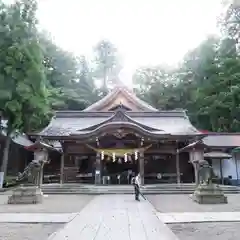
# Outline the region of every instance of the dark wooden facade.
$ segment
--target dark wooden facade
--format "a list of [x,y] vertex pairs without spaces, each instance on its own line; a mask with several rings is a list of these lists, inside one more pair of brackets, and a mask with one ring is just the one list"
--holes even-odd
[[[15,137],[11,142],[9,150],[8,163],[7,175],[10,176],[17,176],[18,172],[19,172],[23,171],[26,166],[29,162],[33,160],[33,154],[25,149],[25,145],[30,144],[31,144],[31,141],[24,137],[19,135],[20,136]],[[5,145],[5,140],[6,138],[4,134],[0,134],[0,166],[2,163],[3,153]]]
[[[54,172],[60,172],[60,182],[86,182],[100,184],[104,182],[113,183],[129,183],[128,175],[130,171],[141,174],[142,183],[171,182],[194,182],[194,170],[189,157],[189,153],[178,153],[178,149],[187,145],[192,141],[203,138],[203,135],[192,126],[184,110],[168,111],[160,111],[150,106],[146,103],[139,99],[130,91],[125,87],[121,86],[116,88],[103,99],[82,111],[63,111],[57,112],[55,116],[47,127],[43,131],[38,134],[45,140],[60,144],[63,152],[61,159],[56,160]],[[136,157],[134,153],[128,154],[127,158],[106,155],[102,156],[98,149],[109,149],[116,152],[120,149],[141,149],[148,146],[147,150],[138,152]]]

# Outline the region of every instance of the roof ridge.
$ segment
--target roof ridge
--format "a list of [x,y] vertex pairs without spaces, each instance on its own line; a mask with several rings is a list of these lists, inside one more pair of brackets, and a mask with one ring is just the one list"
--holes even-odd
[[126,93],[127,97],[129,97],[132,101],[141,106],[144,108],[148,109],[152,111],[158,111],[158,110],[149,104],[138,97],[137,97],[135,93],[128,88],[129,87],[122,85],[118,85],[120,86],[115,86],[107,95],[100,100],[94,103],[83,110],[84,112],[90,111],[100,105],[104,105],[107,101],[108,100],[112,98],[117,95],[121,91]]
[[[97,127],[101,125],[108,124],[112,122],[114,122],[115,121],[111,121],[119,114],[120,114],[125,117],[130,121],[128,122],[131,122],[140,126],[144,128],[148,128],[152,130],[153,132],[153,130],[158,131],[163,131],[162,129],[156,128],[151,127],[145,124],[140,123],[139,121],[135,120],[124,111],[118,110],[116,112],[115,110],[111,116],[110,116],[105,120],[97,124],[90,126],[86,128],[81,129],[81,131],[89,130],[90,129],[94,127]],[[121,122],[120,118],[119,121]],[[124,122],[126,121],[121,121]]]
[[104,103],[111,97],[112,97],[117,94],[118,90],[118,87],[114,87],[109,93],[100,100],[92,104],[83,110],[83,111],[87,112],[88,111],[92,111],[90,110],[97,106]]

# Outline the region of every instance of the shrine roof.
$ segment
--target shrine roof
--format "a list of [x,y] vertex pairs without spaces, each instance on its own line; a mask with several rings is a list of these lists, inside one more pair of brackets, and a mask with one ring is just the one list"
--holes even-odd
[[28,146],[25,146],[25,149],[31,151],[35,151],[39,149],[44,148],[50,151],[54,151],[58,152],[61,150],[59,149],[54,147],[54,145],[51,145],[46,143],[42,141],[38,141],[34,142],[32,145]]
[[209,132],[204,138],[198,141],[196,141],[180,149],[179,148],[179,152],[188,151],[191,149],[198,147],[200,147],[204,149],[232,149],[240,146],[240,133],[219,133]]
[[240,146],[240,133],[209,133],[208,136],[203,139],[203,143],[208,146],[217,148],[218,147],[232,148]]
[[[127,121],[144,129],[155,134],[159,133],[160,134],[183,135],[197,135],[201,134],[196,128],[192,126],[184,110],[176,110],[174,111],[167,111],[145,112],[135,112],[131,111],[122,113],[126,119],[127,117]],[[116,112],[96,112],[74,111],[58,111],[52,119],[48,126],[44,129],[37,135],[46,136],[69,136],[76,133],[83,134],[98,128],[102,125],[110,124]],[[114,122],[120,124],[126,121],[120,118],[114,120]]]
[[127,108],[134,109],[140,111],[158,111],[158,110],[136,96],[134,92],[127,87],[123,85],[119,85],[119,86],[114,87],[107,95],[100,100],[86,108],[84,111],[86,112],[97,111],[101,111],[113,108],[117,105],[120,104],[126,105]]
[[[29,139],[27,135],[23,133],[15,132],[15,133],[11,135],[12,141],[17,144],[25,147],[28,146],[30,146],[34,143],[30,140]],[[6,128],[7,130],[7,120],[1,120],[1,124],[0,124],[2,128],[1,135],[1,136],[6,137],[7,133]]]
[[232,155],[224,152],[218,151],[212,151],[210,152],[204,153],[204,158],[217,159],[225,159],[232,158]]

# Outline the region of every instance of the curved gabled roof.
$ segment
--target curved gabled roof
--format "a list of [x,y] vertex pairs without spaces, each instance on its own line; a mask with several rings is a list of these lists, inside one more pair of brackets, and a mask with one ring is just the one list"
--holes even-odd
[[171,135],[161,130],[157,131],[150,131],[136,124],[129,122],[111,122],[109,123],[105,123],[92,130],[86,131],[77,131],[71,134],[71,136],[77,136],[79,137],[84,136],[84,138],[89,137],[91,137],[102,133],[106,133],[106,131],[109,131],[124,128],[124,129],[128,129],[128,128],[133,130],[136,132],[144,134],[146,136],[153,137],[157,137],[161,136],[161,137],[165,136],[166,137]]
[[133,111],[121,113],[121,116],[117,116],[118,110],[116,113],[112,112],[95,112],[73,111],[63,111],[57,112],[56,116],[52,119],[49,125],[41,132],[37,135],[53,137],[65,137],[70,136],[75,133],[80,131],[85,132],[91,131],[95,129],[104,124],[114,122],[128,122],[137,125],[142,128],[153,133],[164,132],[168,134],[181,136],[188,135],[197,135],[201,134],[190,122],[184,110],[177,110],[175,111],[141,112],[133,112]]
[[[111,103],[113,104],[110,108],[114,107],[115,105],[119,104],[125,104],[120,101],[128,100],[127,101],[131,102],[131,105],[135,107],[140,111],[158,111],[158,110],[147,103],[140,99],[131,91],[126,87],[121,85],[122,86],[116,86],[112,91],[99,101],[91,105],[84,110],[82,110],[87,112],[90,111],[102,111],[105,107]],[[116,102],[114,106],[114,100],[116,101]],[[130,109],[132,108],[126,105],[126,107],[129,107]]]
[[128,116],[126,112],[119,110],[117,110],[114,114],[104,121],[103,121],[99,123],[83,129],[79,130],[80,131],[91,131],[101,126],[101,125],[105,125],[110,124],[114,122],[130,123],[138,126],[144,129],[151,131],[163,131],[158,128],[160,127],[154,128],[152,127],[139,122],[135,120],[129,116]]

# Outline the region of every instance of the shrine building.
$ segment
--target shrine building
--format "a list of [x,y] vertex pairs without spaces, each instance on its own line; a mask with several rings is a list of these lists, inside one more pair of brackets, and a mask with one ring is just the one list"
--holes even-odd
[[162,111],[155,108],[140,99],[130,90],[124,86],[117,86],[110,93],[99,101],[93,104],[82,111],[58,111],[52,119],[48,126],[37,135],[47,141],[62,149],[63,153],[61,159],[52,159],[52,162],[46,168],[46,174],[59,174],[61,183],[79,182],[86,183],[105,184],[125,184],[129,183],[129,175],[140,173],[142,184],[155,183],[163,182],[168,183],[180,182],[191,183],[195,181],[194,165],[190,159],[199,156],[199,152],[191,150],[187,151],[178,151],[191,143],[201,140],[205,135],[197,130],[190,122],[185,110]]

